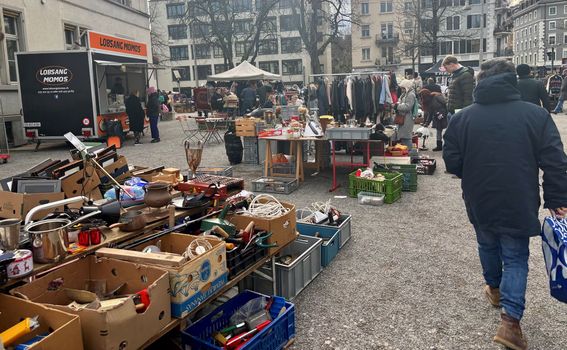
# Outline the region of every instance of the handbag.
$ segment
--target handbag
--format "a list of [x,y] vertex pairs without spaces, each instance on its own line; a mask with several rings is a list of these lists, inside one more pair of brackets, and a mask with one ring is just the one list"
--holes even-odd
[[405,123],[405,115],[399,113],[395,115],[394,120],[394,124],[399,125],[404,125]]
[[552,297],[562,302],[567,303],[567,219],[559,219],[548,217],[544,221],[541,232],[543,253],[547,272],[549,279],[550,293]]

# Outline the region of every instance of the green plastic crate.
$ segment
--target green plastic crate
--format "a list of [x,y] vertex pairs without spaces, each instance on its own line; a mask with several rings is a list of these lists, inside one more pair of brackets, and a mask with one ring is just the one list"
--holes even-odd
[[349,197],[357,197],[358,193],[362,191],[376,193],[381,193],[385,195],[384,202],[388,204],[394,203],[396,201],[401,198],[401,194],[403,182],[403,176],[401,173],[393,172],[375,172],[375,174],[381,173],[386,179],[385,181],[377,181],[356,176],[356,171],[349,175]]
[[402,191],[410,191],[414,192],[417,191],[417,183],[418,179],[417,172],[417,164],[389,164],[385,166],[391,170],[401,173],[403,176],[403,180]]

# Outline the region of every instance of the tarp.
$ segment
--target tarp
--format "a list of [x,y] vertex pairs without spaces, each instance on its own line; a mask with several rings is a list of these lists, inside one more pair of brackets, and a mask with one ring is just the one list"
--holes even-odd
[[230,70],[214,75],[209,75],[206,80],[213,81],[222,81],[245,80],[277,80],[281,79],[281,75],[274,74],[260,69],[254,66],[247,61],[243,61],[241,64]]
[[441,59],[434,65],[430,68],[425,71],[424,73],[427,74],[434,74],[441,75],[448,74],[445,69],[442,65],[442,61],[444,61]]

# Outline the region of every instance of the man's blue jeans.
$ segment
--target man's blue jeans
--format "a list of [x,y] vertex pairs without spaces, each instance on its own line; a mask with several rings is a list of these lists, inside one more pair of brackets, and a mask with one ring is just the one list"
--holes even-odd
[[159,115],[155,115],[155,116],[150,115],[149,117],[150,121],[150,125],[151,135],[152,139],[160,139],[158,126]]
[[563,108],[564,100],[562,96],[559,96],[558,102],[554,110],[553,111],[558,113],[561,112],[562,112]]
[[493,288],[500,288],[500,303],[505,313],[510,316],[519,320],[522,318],[525,307],[525,295],[527,282],[529,250],[529,237],[517,237],[490,232],[486,232],[476,228],[479,255],[486,284]]

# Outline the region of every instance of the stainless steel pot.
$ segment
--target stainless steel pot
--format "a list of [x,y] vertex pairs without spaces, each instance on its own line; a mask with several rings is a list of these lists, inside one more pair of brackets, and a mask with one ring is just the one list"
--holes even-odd
[[33,261],[39,263],[51,263],[58,262],[64,258],[67,254],[68,238],[67,230],[72,221],[64,219],[49,219],[27,224],[24,229],[29,235],[32,243]]
[[17,219],[8,219],[4,220],[0,220],[0,244],[4,249],[12,251],[18,249],[20,241],[20,224],[21,220]]

